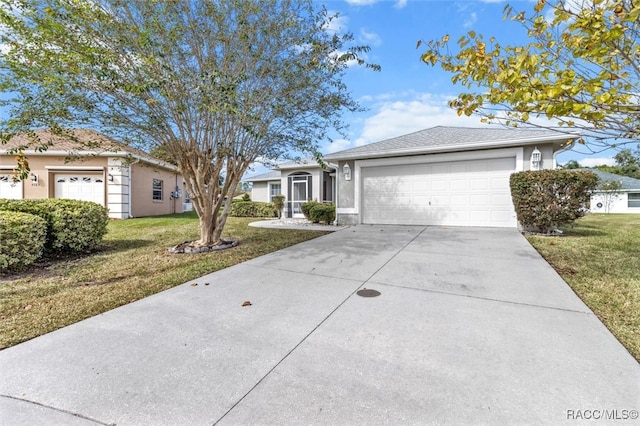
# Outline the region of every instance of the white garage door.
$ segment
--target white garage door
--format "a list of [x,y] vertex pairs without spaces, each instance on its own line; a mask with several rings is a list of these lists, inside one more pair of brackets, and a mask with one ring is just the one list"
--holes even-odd
[[71,199],[95,202],[104,206],[105,198],[105,192],[104,179],[102,174],[55,174],[55,198]]
[[23,192],[22,194],[23,187],[23,183],[20,181],[15,183],[13,179],[13,174],[0,174],[0,199],[23,199]]
[[472,226],[516,227],[515,213],[510,194],[509,177],[515,170],[515,157],[503,158],[435,163],[371,167],[362,169],[362,222],[372,224],[398,224]]

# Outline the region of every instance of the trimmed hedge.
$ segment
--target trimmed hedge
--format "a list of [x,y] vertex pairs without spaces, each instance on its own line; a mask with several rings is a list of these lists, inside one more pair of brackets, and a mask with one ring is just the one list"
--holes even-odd
[[47,224],[47,238],[45,246],[45,253],[49,255],[60,255],[74,253],[87,252],[96,248],[107,231],[108,215],[107,209],[97,203],[85,201],[61,199],[38,199],[36,200],[0,200],[0,210],[28,213],[38,216],[45,220]]
[[310,214],[310,210],[314,207],[320,205],[322,205],[322,203],[315,201],[310,200],[306,202],[301,205],[301,210],[304,216],[307,220],[311,220]]
[[0,272],[5,272],[14,270],[18,270],[30,265],[42,256],[46,240],[47,230],[47,224],[45,220],[37,216],[28,213],[8,211],[0,211],[0,260]]
[[265,202],[245,201],[238,201],[231,204],[230,212],[229,215],[233,217],[277,217],[277,211],[272,203]]
[[525,229],[533,229],[543,233],[548,233],[558,226],[568,224],[583,216],[589,208],[590,194],[596,187],[598,179],[596,175],[590,171],[568,170],[542,170],[518,172],[511,175],[510,180],[511,193],[518,220]]
[[336,216],[336,209],[334,204],[329,204],[317,203],[309,209],[309,220],[313,223],[318,223],[323,222],[327,224],[331,224],[335,220]]

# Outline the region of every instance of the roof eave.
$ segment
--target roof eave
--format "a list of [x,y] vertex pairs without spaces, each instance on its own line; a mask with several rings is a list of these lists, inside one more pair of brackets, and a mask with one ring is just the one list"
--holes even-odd
[[[164,168],[172,171],[179,172],[178,168],[176,166],[156,160],[152,159],[126,151],[112,152],[104,151],[106,152],[84,151],[69,151],[51,150],[43,151],[27,150],[22,152],[27,156],[33,155],[42,156],[67,156],[71,155],[83,157],[132,157],[138,160]],[[0,150],[0,155],[10,155],[7,149]]]
[[457,152],[481,149],[503,148],[508,147],[524,145],[534,145],[538,143],[544,143],[557,141],[572,142],[581,136],[576,134],[565,134],[567,135],[518,139],[514,140],[513,139],[498,141],[478,142],[471,144],[464,144],[429,147],[425,147],[387,151],[381,151],[366,153],[358,153],[343,156],[331,154],[325,157],[326,160],[332,161],[392,157],[450,152]]

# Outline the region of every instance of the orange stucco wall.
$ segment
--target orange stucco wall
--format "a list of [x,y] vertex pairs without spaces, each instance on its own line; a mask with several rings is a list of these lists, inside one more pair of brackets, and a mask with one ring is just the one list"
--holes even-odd
[[[181,213],[183,208],[182,204],[184,195],[181,191],[180,199],[172,199],[171,195],[172,191],[175,191],[176,185],[182,190],[183,184],[183,180],[180,176],[173,172],[144,163],[134,163],[131,169],[131,186],[132,216],[137,217],[177,213]],[[153,179],[159,179],[163,181],[163,199],[160,201],[153,200]]]
[[[131,217],[151,216],[175,213],[182,213],[183,207],[184,191],[181,191],[180,198],[172,200],[171,193],[176,189],[176,184],[183,190],[183,179],[174,172],[142,162],[132,164],[130,177],[131,191]],[[93,174],[101,174],[107,183],[109,170],[107,157],[86,157],[81,160],[67,162],[65,156],[37,155],[30,155],[28,159],[31,173],[38,176],[38,183],[34,184],[28,179],[18,184],[23,186],[23,199],[32,199],[53,198],[55,189],[54,173],[81,171]],[[7,173],[17,166],[15,157],[10,155],[0,155],[0,171]],[[153,201],[152,183],[154,178],[163,180],[163,201]],[[106,192],[109,189],[105,186],[105,200],[109,199]]]
[[[38,184],[34,184],[28,179],[20,183],[23,187],[23,199],[32,199],[53,198],[55,186],[53,176],[55,172],[68,171],[71,166],[77,170],[84,167],[91,169],[91,173],[99,173],[106,176],[107,157],[87,157],[87,159],[70,162],[65,161],[65,156],[37,156],[33,155],[28,157],[29,166],[31,170],[30,173],[38,176]],[[0,155],[0,168],[4,171],[15,168],[17,164],[14,156]],[[101,170],[92,170],[97,168]]]

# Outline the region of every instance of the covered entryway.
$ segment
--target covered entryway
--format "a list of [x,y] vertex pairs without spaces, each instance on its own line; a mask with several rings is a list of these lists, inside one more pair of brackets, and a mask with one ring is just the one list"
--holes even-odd
[[290,199],[287,203],[288,205],[287,217],[302,218],[304,217],[301,206],[312,198],[312,174],[305,172],[296,172],[288,176],[288,191]]
[[2,173],[0,176],[0,199],[23,199],[23,181],[14,181],[13,173]]
[[363,224],[435,225],[510,227],[516,227],[516,219],[509,186],[509,176],[516,170],[516,157],[511,157],[485,159],[367,167],[362,167],[362,193],[361,198]]
[[95,202],[101,205],[105,206],[105,186],[103,174],[77,173],[72,174],[55,174],[55,198],[73,199],[78,200]]

